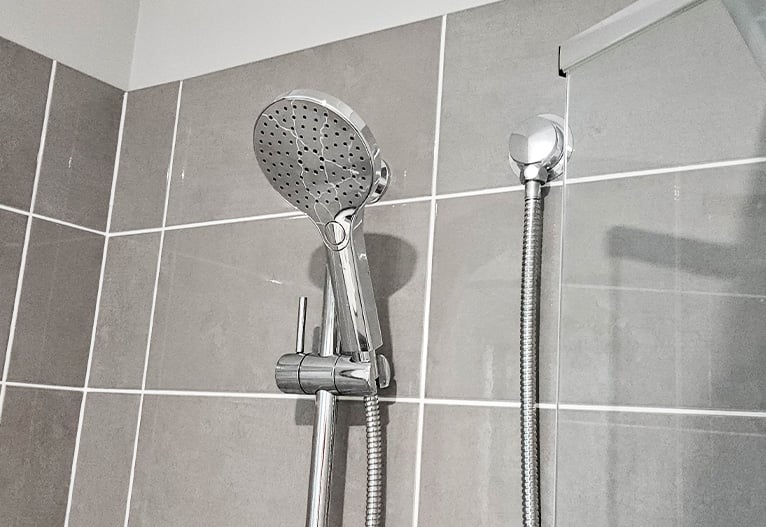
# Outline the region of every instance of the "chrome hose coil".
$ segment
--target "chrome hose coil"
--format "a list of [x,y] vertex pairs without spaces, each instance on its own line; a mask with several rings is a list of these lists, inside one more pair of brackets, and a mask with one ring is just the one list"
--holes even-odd
[[520,418],[521,440],[522,490],[522,507],[523,527],[540,527],[539,472],[539,460],[537,404],[539,306],[541,254],[542,250],[542,201],[538,193],[532,192],[525,197],[521,291],[520,326]]
[[378,395],[364,396],[367,455],[367,489],[365,523],[365,527],[380,527],[383,505],[383,489],[384,467],[381,420]]

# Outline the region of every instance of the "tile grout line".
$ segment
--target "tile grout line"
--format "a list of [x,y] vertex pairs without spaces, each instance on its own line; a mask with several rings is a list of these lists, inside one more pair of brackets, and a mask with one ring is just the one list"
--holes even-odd
[[[561,199],[559,259],[557,326],[556,353],[556,379],[554,401],[554,435],[553,468],[552,511],[552,517],[553,527],[556,526],[557,505],[558,467],[559,428],[560,392],[561,368],[561,352],[563,336],[562,328],[563,312],[563,288],[566,226],[566,218],[568,158],[564,155],[563,175],[561,181],[562,186]],[[564,151],[566,152],[572,139],[569,133],[570,85],[570,78],[566,77],[564,118],[565,124],[565,140]]]
[[760,294],[737,293],[693,290],[681,290],[627,286],[622,286],[599,284],[569,283],[563,283],[564,288],[616,291],[620,291],[644,293],[673,294],[699,296],[706,296],[730,298],[739,298],[761,300],[766,299],[766,295]]
[[[51,385],[9,381],[5,383],[8,387],[45,390],[124,395],[151,395],[169,397],[189,397],[235,399],[302,400],[315,400],[313,395],[287,394],[276,392],[242,392],[159,389],[85,387],[58,385]],[[624,405],[605,405],[578,403],[558,403],[559,410],[587,412],[648,414],[655,415],[678,415],[724,417],[738,417],[766,419],[766,410],[743,410],[660,407]],[[392,397],[380,397],[380,401],[385,403],[408,404],[431,406],[469,407],[476,408],[505,408],[516,409],[520,407],[520,402],[508,400],[457,399],[445,398]],[[543,410],[557,410],[556,402],[537,403],[537,408]],[[338,400],[359,401],[363,399],[358,396],[338,396]]]
[[125,509],[124,527],[128,527],[130,516],[130,510],[132,498],[142,417],[143,408],[146,392],[146,383],[153,330],[159,281],[164,243],[171,183],[177,136],[181,101],[183,86],[183,79],[179,82],[174,125],[170,155],[167,174],[163,209],[162,228],[160,232],[160,237],[150,313],[149,324],[139,400],[129,480]]
[[436,109],[434,135],[432,174],[430,194],[429,228],[426,261],[426,278],[424,290],[424,307],[420,374],[416,435],[413,492],[412,527],[417,527],[419,519],[422,459],[424,428],[426,384],[427,376],[427,365],[429,338],[430,311],[436,215],[437,205],[437,182],[443,90],[445,58],[447,14],[442,16],[441,25],[436,101]]
[[[83,387],[89,387],[92,362],[97,330],[108,250],[108,236],[104,236],[98,286],[88,356]],[[73,455],[65,516],[64,527],[69,527],[74,488],[76,477],[85,413],[88,391],[83,391],[82,395]],[[116,184],[118,175],[123,137],[128,96],[128,92],[123,92],[121,113],[111,185],[105,233],[110,230]]]
[[[766,163],[766,157],[757,157],[683,166],[592,176],[570,179],[567,184],[572,185],[664,174],[680,172]],[[523,191],[523,185],[513,185],[449,193],[381,201],[367,206],[373,208],[414,203],[437,201],[480,196],[502,194]],[[166,231],[180,230],[275,219],[296,218],[304,216],[299,212],[286,211],[265,214],[203,221],[165,226]],[[110,237],[115,237],[154,233],[160,232],[162,227],[146,228],[106,233]],[[100,234],[105,233],[52,218],[36,215],[37,217],[79,229]],[[7,210],[26,215],[25,211],[11,207],[0,205],[0,209]],[[563,186],[563,181],[554,181],[545,185],[550,188]]]
[[34,215],[34,209],[45,146],[57,66],[57,60],[52,60],[51,69],[40,140],[37,157],[30,204],[30,211],[26,214],[27,218],[18,274],[8,338],[5,353],[2,375],[0,379],[0,422],[2,421],[12,350],[14,342],[19,309],[31,234],[32,222]]
[[629,178],[666,174],[680,172],[685,172],[718,168],[723,168],[755,164],[766,163],[766,157],[754,157],[750,158],[743,158],[711,162],[700,163],[670,167],[612,173],[590,176],[575,178],[569,180],[567,184],[580,184]]
[[0,204],[0,210],[15,213],[25,217],[44,220],[49,222],[94,234],[105,236],[106,232],[80,225],[41,214],[27,211],[14,207]]
[[[756,157],[682,166],[630,172],[607,174],[570,179],[567,184],[571,185],[672,173],[766,163],[766,157]],[[522,191],[523,187],[519,185],[513,185],[441,194],[434,196],[420,196],[381,201],[367,206],[371,208],[424,202],[428,202],[434,199],[438,201],[452,199],[501,194]],[[286,211],[265,214],[170,225],[165,227],[166,231],[180,230],[275,219],[294,218],[301,217],[303,213]],[[159,233],[163,227],[155,227],[112,232],[101,231],[56,218],[36,213],[31,213],[22,209],[6,205],[0,204],[0,209],[25,216],[31,215],[35,218],[44,220],[87,232],[115,237],[154,233]],[[547,184],[550,188],[563,186],[563,181],[554,181]]]

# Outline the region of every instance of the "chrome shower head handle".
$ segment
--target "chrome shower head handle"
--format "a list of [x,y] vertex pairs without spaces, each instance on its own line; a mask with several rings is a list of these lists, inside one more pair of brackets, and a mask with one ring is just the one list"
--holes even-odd
[[325,244],[328,268],[336,296],[339,300],[336,304],[342,352],[353,354],[358,360],[371,360],[370,354],[383,343],[368,267],[362,227],[364,205],[380,198],[388,183],[388,167],[380,158],[377,143],[363,120],[346,104],[334,97],[312,90],[295,90],[276,100],[261,113],[255,124],[253,142],[258,163],[272,187],[297,209],[303,212],[314,222]]

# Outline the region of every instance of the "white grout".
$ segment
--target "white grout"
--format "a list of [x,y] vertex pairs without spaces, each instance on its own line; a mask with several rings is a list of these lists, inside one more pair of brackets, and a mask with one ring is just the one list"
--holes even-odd
[[[718,168],[760,163],[766,162],[766,158],[749,158],[711,163],[620,173],[578,178],[569,180],[566,184],[577,184],[611,180],[616,179],[681,172],[709,168]],[[524,186],[518,185],[510,185],[483,189],[398,199],[394,200],[384,200],[367,206],[382,207],[393,205],[446,200],[460,198],[499,194],[522,191]],[[166,231],[188,229],[213,226],[275,219],[304,217],[303,213],[295,211],[282,212],[179,224],[164,227]],[[162,227],[149,228],[107,233],[111,237],[162,232]],[[43,218],[91,232],[102,234],[102,232],[49,218]],[[545,185],[549,187],[559,187],[564,185],[563,180],[556,180]],[[0,206],[0,207],[26,215],[26,211]]]
[[5,381],[3,384],[7,387],[37,389],[58,391],[62,391],[83,392],[85,388],[77,386],[55,385],[10,381]]
[[762,300],[766,299],[766,295],[760,294],[709,291],[676,289],[654,288],[597,284],[571,283],[564,283],[563,288],[615,291],[670,294],[720,297],[729,298],[740,298]]
[[[5,383],[7,387],[88,393],[135,395],[147,395],[173,397],[219,398],[228,399],[264,399],[301,400],[314,401],[314,395],[288,394],[277,392],[243,392],[221,391],[155,389],[86,387],[42,384],[10,381]],[[625,413],[727,417],[766,418],[766,411],[752,410],[689,408],[618,405],[601,405],[574,403],[543,402],[536,405],[541,410],[559,410],[601,413]],[[380,397],[381,402],[401,404],[414,404],[428,406],[440,406],[486,408],[520,408],[519,401],[405,397]],[[361,401],[362,396],[338,396],[338,400]]]
[[562,403],[558,405],[560,410],[576,411],[630,413],[673,415],[700,416],[736,417],[757,418],[766,418],[766,411],[724,410],[719,410],[688,408],[649,407],[643,406],[607,405],[568,404]]
[[756,158],[737,159],[686,165],[624,172],[599,175],[569,179],[566,184],[578,184],[645,176],[658,175],[672,173],[711,169],[716,168],[722,168],[762,163],[766,163],[766,157],[754,157]]
[[162,228],[160,232],[160,237],[153,289],[148,332],[143,370],[138,412],[135,433],[125,511],[124,527],[128,527],[134,480],[143,408],[146,391],[146,383],[149,359],[154,322],[159,281],[167,220],[169,198],[177,136],[180,108],[183,86],[183,79],[179,84],[170,156],[166,178],[166,184],[163,209]]
[[414,471],[412,522],[412,527],[418,527],[423,442],[427,367],[432,279],[435,229],[437,206],[437,182],[443,90],[447,16],[443,14],[441,28],[436,103],[436,110],[433,153],[428,242],[426,260],[426,277],[424,297],[424,311],[420,368],[419,394]]
[[74,229],[83,231],[99,235],[106,236],[106,232],[84,226],[79,225],[68,221],[62,220],[36,213],[30,213],[31,217],[38,219],[40,219],[57,224],[69,227]]
[[[105,234],[102,252],[102,259],[100,270],[93,322],[84,382],[84,388],[89,386],[93,354],[96,338],[103,286],[108,249],[108,238]],[[70,475],[64,527],[69,527],[73,495],[76,477],[85,413],[88,392],[84,391],[81,400],[74,450]],[[105,233],[110,230],[116,182],[118,174],[123,136],[128,93],[124,91],[122,101],[121,114],[114,162]]]
[[33,215],[42,163],[45,145],[56,71],[57,67],[57,60],[52,62],[40,141],[37,157],[30,204],[30,213],[26,214],[27,218],[15,294],[11,320],[2,373],[0,380],[0,423],[2,420],[7,382],[18,317],[18,311],[20,302],[30,240]]

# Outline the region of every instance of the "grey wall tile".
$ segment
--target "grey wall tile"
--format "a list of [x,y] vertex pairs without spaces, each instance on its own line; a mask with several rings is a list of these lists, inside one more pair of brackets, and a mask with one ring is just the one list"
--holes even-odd
[[102,287],[100,306],[89,381],[91,386],[118,388],[140,388],[142,381],[154,287],[160,237],[159,232],[149,234],[113,237],[108,241],[107,258]]
[[[311,424],[312,405],[297,405],[295,400],[278,400],[147,396],[144,405],[130,517],[130,527],[163,525],[169,527],[193,525],[249,525],[260,519],[272,525],[301,525],[305,517],[312,428]],[[296,422],[307,424],[297,427]]]
[[51,67],[51,60],[0,37],[0,137],[4,137],[0,145],[0,203],[27,210],[30,205],[38,152],[44,117]]
[[104,241],[102,236],[39,220],[33,220],[10,367],[9,379],[15,381],[82,386],[87,364]]
[[583,525],[610,527],[617,525],[624,527],[653,525],[675,527],[700,526],[760,525],[766,515],[765,503],[766,481],[762,476],[766,468],[766,421],[754,418],[682,416],[631,414],[604,414],[561,412],[559,419],[559,437],[557,503],[557,525],[561,527],[579,527]]
[[62,65],[58,65],[55,78],[44,153],[38,185],[35,207],[35,212],[103,231],[106,225],[120,120],[123,91]]
[[[335,457],[333,465],[330,517],[330,525],[343,525],[352,526],[364,524],[366,480],[366,448],[363,404],[359,402],[342,402],[339,406],[336,433]],[[381,417],[383,428],[385,451],[385,469],[384,492],[385,498],[384,525],[411,526],[414,485],[414,469],[417,439],[417,420],[418,408],[416,404],[400,404],[382,403],[381,408]]]
[[766,336],[763,321],[766,317],[766,298],[747,298],[664,292],[625,290],[610,288],[583,288],[565,287],[562,314],[561,401],[595,404],[667,406],[766,410],[766,359],[763,346]]
[[564,114],[566,81],[558,76],[558,47],[562,42],[629,4],[632,0],[550,0],[531,2],[519,0],[509,0],[447,16],[447,27],[439,157],[438,189],[440,193],[518,184],[518,178],[513,175],[508,164],[508,138],[516,124],[539,113]]
[[[300,218],[259,221],[168,232],[165,239],[147,383],[154,388],[277,391],[273,376],[275,362],[280,355],[293,350],[297,298],[302,295],[309,296],[308,328],[318,327],[321,313],[321,288],[323,284],[324,254],[319,236],[309,220]],[[416,395],[418,387],[428,223],[428,203],[372,207],[367,211],[366,238],[384,337],[392,347],[396,381],[395,392],[401,395]]]
[[113,232],[144,228],[160,227],[162,222],[179,86],[178,82],[131,92],[128,95],[118,171],[116,183],[111,226]]
[[[425,415],[420,497],[419,525],[425,527],[468,525],[481,527],[521,526],[521,512],[519,414],[518,409],[443,406],[427,405]],[[553,526],[553,499],[554,422],[552,412],[543,411],[541,415],[540,438],[542,525]]]
[[123,527],[127,499],[139,403],[139,395],[89,393],[87,399],[81,435],[73,493],[69,525],[73,527],[82,526]]
[[63,525],[66,509],[69,481],[80,407],[81,393],[8,387],[0,434],[0,507],[3,519],[2,523],[10,527],[45,526]]
[[276,97],[296,88],[317,89],[341,98],[363,117],[375,135],[384,157],[393,167],[393,181],[385,199],[425,195],[430,193],[440,38],[440,20],[434,19],[363,36],[185,81],[183,89],[167,222],[174,224],[218,218],[238,217],[289,210],[289,206],[270,187],[258,167],[252,148],[252,130],[258,114]]
[[567,186],[567,223],[564,278],[567,283],[594,284],[723,293],[766,294],[766,253],[762,241],[766,236],[766,195],[761,189],[761,182],[766,174],[766,164],[751,165],[630,178]]
[[[520,271],[522,253],[523,191],[438,201],[435,235],[428,363],[427,394],[432,397],[447,397],[518,400]],[[557,343],[561,190],[554,187],[545,198],[541,303],[540,386],[542,400],[553,400],[555,389],[555,356]]]
[[577,151],[569,166],[568,177],[575,177],[766,155],[766,82],[732,19],[719,0],[709,0],[682,15],[670,19],[571,72],[569,117]]
[[[130,522],[130,526],[241,525],[251,524],[254,518],[267,518],[272,525],[299,525],[304,522],[314,407],[313,401],[148,396],[145,401],[140,438]],[[332,525],[360,525],[364,510],[365,446],[362,407],[360,402],[341,402],[339,408],[333,478]],[[387,440],[386,468],[389,474],[386,485],[388,525],[408,525],[411,517],[417,420],[417,406],[408,404],[384,404],[382,414]]]
[[4,364],[4,358],[9,336],[11,319],[15,300],[16,289],[27,219],[21,215],[5,211],[0,211],[0,364]]

